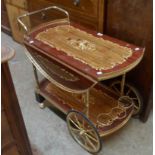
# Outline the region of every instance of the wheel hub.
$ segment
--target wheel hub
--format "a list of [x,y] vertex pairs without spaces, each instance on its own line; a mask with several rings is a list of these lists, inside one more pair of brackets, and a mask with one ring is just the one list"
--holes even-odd
[[79,134],[82,135],[85,133],[85,130],[82,129]]

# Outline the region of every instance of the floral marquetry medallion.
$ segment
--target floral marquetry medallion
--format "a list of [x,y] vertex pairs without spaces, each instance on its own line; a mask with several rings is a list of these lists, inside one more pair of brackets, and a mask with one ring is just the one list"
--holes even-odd
[[90,51],[95,51],[96,49],[96,48],[95,44],[92,43],[86,40],[79,39],[67,38],[68,42],[67,40],[67,44],[71,46],[76,49],[84,52],[85,51],[92,52]]

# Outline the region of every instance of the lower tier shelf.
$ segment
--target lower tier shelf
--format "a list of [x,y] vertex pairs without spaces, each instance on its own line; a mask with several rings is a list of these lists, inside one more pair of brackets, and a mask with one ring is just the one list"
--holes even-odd
[[[110,90],[106,87],[101,85],[102,84],[97,84],[95,87],[90,89],[89,104],[89,114],[88,118],[94,125],[97,129],[101,137],[111,134],[119,129],[125,125],[128,121],[132,115],[133,111],[133,102],[126,97],[119,98]],[[85,114],[86,112],[86,108],[83,102],[83,99],[82,94],[78,94],[66,92],[57,87],[51,83],[47,80],[43,80],[40,84],[40,87],[36,91],[54,106],[64,113],[66,114],[71,110],[76,110],[81,112]]]

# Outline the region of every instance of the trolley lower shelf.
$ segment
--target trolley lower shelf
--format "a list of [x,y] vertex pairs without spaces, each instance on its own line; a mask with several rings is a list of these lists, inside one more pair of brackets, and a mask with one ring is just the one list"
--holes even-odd
[[[113,133],[125,125],[128,121],[132,115],[133,111],[133,105],[132,105],[127,108],[122,108],[118,103],[118,97],[105,87],[99,84],[98,83],[95,87],[90,90],[89,111],[89,119],[94,125],[97,129],[101,137],[103,137]],[[40,83],[39,87],[40,86],[36,91],[54,106],[64,113],[67,114],[69,110],[76,110],[85,113],[86,108],[83,102],[82,103],[83,100],[82,95],[78,94],[70,93],[62,90],[51,83],[47,80],[45,79]]]

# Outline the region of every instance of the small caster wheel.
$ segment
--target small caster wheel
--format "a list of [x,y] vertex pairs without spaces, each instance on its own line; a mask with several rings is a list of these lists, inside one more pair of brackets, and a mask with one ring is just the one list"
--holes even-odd
[[44,103],[42,102],[46,99],[44,97],[39,94],[35,92],[35,97],[37,102],[42,103]]
[[42,103],[39,103],[39,107],[42,109],[46,108],[45,107],[45,105],[42,101]]

